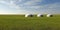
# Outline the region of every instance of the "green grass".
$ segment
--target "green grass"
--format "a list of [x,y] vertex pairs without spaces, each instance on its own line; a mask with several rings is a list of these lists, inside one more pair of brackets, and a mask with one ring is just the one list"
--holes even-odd
[[0,30],[60,30],[60,15],[55,15],[52,17],[45,17],[47,16],[42,17],[38,17],[34,16],[35,17],[29,17],[25,18],[24,15],[0,15]]

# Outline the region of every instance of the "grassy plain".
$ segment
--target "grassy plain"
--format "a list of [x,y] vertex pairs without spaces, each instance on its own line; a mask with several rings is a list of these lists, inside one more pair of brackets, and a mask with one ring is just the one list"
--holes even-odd
[[34,16],[35,17],[29,17],[25,18],[24,15],[0,15],[0,30],[60,30],[60,15],[55,15],[52,17],[45,17],[47,16],[42,17],[38,17]]

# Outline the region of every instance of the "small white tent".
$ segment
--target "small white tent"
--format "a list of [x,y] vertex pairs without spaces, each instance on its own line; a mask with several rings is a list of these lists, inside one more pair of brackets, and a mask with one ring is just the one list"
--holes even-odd
[[33,14],[26,14],[25,17],[33,17]]
[[43,14],[37,14],[37,17],[43,17]]
[[50,14],[47,14],[47,17],[52,17],[54,15]]

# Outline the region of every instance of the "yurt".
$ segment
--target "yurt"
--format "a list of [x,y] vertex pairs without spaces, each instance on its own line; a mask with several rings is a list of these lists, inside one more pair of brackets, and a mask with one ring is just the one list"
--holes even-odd
[[37,14],[37,17],[43,17],[43,14]]
[[51,14],[47,14],[47,17],[53,17],[53,15]]
[[25,17],[33,17],[33,14],[26,14]]

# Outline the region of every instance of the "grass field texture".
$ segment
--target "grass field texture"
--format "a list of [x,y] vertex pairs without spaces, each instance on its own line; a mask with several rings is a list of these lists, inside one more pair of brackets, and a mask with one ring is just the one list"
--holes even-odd
[[55,15],[52,17],[45,17],[47,16],[42,17],[38,17],[34,16],[35,17],[29,17],[25,18],[24,15],[0,15],[0,30],[60,30],[60,15]]

